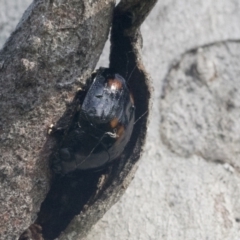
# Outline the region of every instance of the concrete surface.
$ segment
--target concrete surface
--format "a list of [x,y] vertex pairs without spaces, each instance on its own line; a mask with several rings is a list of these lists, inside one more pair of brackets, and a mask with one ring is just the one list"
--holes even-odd
[[[121,240],[193,240],[233,240],[240,239],[240,206],[239,202],[240,190],[239,165],[240,159],[240,125],[239,121],[240,99],[239,71],[240,49],[238,41],[231,41],[240,39],[240,0],[214,0],[204,1],[198,0],[186,1],[167,0],[158,2],[152,13],[142,27],[144,45],[143,52],[143,57],[147,70],[152,75],[155,92],[146,148],[134,180],[120,201],[110,209],[103,218],[91,231],[86,240],[116,239]],[[0,46],[17,23],[24,10],[31,1],[23,0],[0,0],[1,5],[0,12]],[[102,67],[107,65],[107,44],[99,63]],[[199,51],[187,52],[195,47]]]

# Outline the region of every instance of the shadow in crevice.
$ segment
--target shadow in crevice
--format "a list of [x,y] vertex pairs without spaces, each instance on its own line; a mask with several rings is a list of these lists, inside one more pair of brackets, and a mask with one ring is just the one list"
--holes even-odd
[[52,240],[58,237],[62,231],[66,228],[75,215],[77,215],[84,210],[86,204],[94,193],[96,192],[98,180],[103,173],[107,170],[103,171],[97,172],[79,172],[72,176],[56,177],[53,182],[50,190],[46,198],[42,204],[41,207],[36,224],[39,224],[42,228],[42,233],[45,240]]

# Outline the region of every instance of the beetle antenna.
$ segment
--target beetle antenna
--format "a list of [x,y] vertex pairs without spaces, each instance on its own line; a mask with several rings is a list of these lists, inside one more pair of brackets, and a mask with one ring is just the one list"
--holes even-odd
[[127,84],[130,79],[132,75],[136,68],[136,64],[135,66],[128,77],[127,78],[126,82],[127,80]]
[[132,73],[133,73],[136,67],[136,64],[135,66],[131,72],[129,76],[128,75],[128,71],[129,61],[128,54],[133,53],[133,51],[128,51],[126,54],[125,52],[127,60],[126,65],[126,82],[128,82],[131,77]]
[[97,143],[92,149],[86,158],[85,159],[84,158],[82,162],[76,165],[76,167],[80,166],[82,164],[90,157],[93,152],[97,147],[100,143],[104,136],[104,134],[103,134],[99,141]]
[[128,56],[128,52],[124,54],[126,54],[127,61],[126,64],[126,79],[128,75],[128,67],[129,61]]
[[148,113],[148,110],[144,112],[134,123],[134,125],[143,117]]
[[[84,158],[82,162],[76,165],[76,167],[80,166],[82,164],[90,157],[93,152],[101,142],[101,141],[106,134],[110,134],[107,132],[105,132],[94,147],[92,149],[86,158],[85,159]],[[107,150],[103,144],[102,145],[105,149],[108,155],[108,160],[110,157],[110,156]]]

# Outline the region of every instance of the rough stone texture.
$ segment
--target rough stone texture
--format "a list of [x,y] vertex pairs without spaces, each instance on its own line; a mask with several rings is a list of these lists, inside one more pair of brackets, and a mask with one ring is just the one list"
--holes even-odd
[[[153,100],[153,111],[150,123],[145,151],[133,181],[120,201],[111,208],[92,230],[86,240],[112,239],[125,240],[144,240],[148,239],[157,240],[190,240],[215,239],[219,240],[240,239],[239,214],[239,190],[240,182],[238,168],[240,158],[239,153],[239,108],[232,108],[230,114],[223,105],[229,98],[229,89],[234,87],[233,80],[239,93],[239,56],[239,43],[219,44],[217,43],[229,39],[240,39],[240,31],[239,27],[240,17],[240,2],[223,0],[213,1],[173,1],[159,1],[142,27],[143,39],[143,57],[147,71],[152,75],[155,91],[155,96]],[[180,66],[190,68],[191,60],[198,58],[198,54],[185,53],[192,49],[197,49],[209,43],[214,44],[203,49],[203,57],[200,53],[199,58],[204,60],[205,53],[211,62],[204,65],[211,71],[203,71],[203,78],[212,77],[212,60],[218,69],[217,78],[207,85],[196,79],[196,95],[192,94],[190,104],[201,102],[195,109],[187,110],[179,106],[181,101],[186,104],[190,96],[186,88],[176,89],[177,79],[172,76],[176,70],[170,68],[183,59],[187,59]],[[213,118],[212,114],[216,114],[223,119],[221,125],[226,127],[230,118],[236,131],[223,129],[226,138],[235,137],[222,149],[212,148],[216,146],[224,146],[224,140],[219,136],[214,139],[209,149],[204,146],[212,140],[199,134],[190,118],[200,120],[211,116],[212,120],[209,126],[205,123],[203,131],[206,135],[207,129],[211,129],[210,134],[211,138],[219,132],[213,132],[217,127],[209,128],[219,121]],[[182,128],[174,131],[168,127],[168,121],[161,124],[162,118],[161,114],[164,109],[164,116],[176,123],[180,121]],[[192,149],[193,143],[187,143],[186,139],[193,139],[189,133],[195,133],[194,145],[206,156],[202,156],[196,152],[187,156],[186,151]],[[163,85],[170,76],[169,86],[174,85],[174,90],[169,89],[164,99],[161,98]],[[199,112],[204,106],[205,102],[200,101],[199,93],[214,101],[205,106],[206,111]],[[178,73],[182,72],[183,84],[190,81],[190,77],[184,73],[183,69],[179,69]],[[239,96],[235,95],[230,99],[239,107]],[[171,111],[172,98],[174,94],[176,107]],[[218,157],[221,150],[226,156]],[[102,63],[97,64],[104,65],[104,56],[101,56]],[[224,79],[228,79],[231,83],[225,84]],[[225,58],[219,60],[216,56],[221,56]],[[233,63],[232,68],[226,67]],[[192,115],[195,110],[197,115]],[[177,118],[181,115],[182,119]]]
[[[86,239],[97,240],[105,239],[132,240],[160,239],[177,240],[208,239],[227,240],[231,239],[236,240],[240,239],[239,214],[239,188],[240,182],[238,170],[239,154],[237,146],[237,139],[239,131],[239,124],[233,115],[239,113],[239,99],[237,95],[230,98],[236,106],[228,103],[229,95],[229,89],[233,87],[233,82],[238,82],[239,56],[239,43],[215,44],[213,43],[229,39],[240,39],[240,28],[239,1],[233,0],[202,1],[198,0],[189,1],[185,0],[179,1],[168,0],[159,2],[142,28],[144,44],[143,55],[147,69],[153,77],[155,89],[155,96],[153,100],[153,110],[146,150],[134,180],[120,201],[112,207],[98,223]],[[214,113],[222,118],[222,128],[219,134],[225,133],[225,138],[236,137],[227,143],[230,148],[216,149],[211,148],[226,141],[220,136],[215,138],[210,147],[211,152],[204,146],[210,139],[205,138],[207,129],[210,129],[210,137],[219,133],[213,131],[218,127],[210,128],[219,120],[213,118]],[[205,65],[211,71],[203,71],[200,78],[194,71],[192,76],[185,73],[184,69],[190,69],[191,62],[198,62],[198,57],[204,61],[204,55],[211,63]],[[161,113],[164,109],[163,115],[173,122],[179,122],[179,116],[183,116],[179,125],[183,127],[186,123],[191,124],[174,132],[170,128],[166,129],[168,122],[161,125]],[[208,107],[197,96],[187,90],[186,83],[191,83],[198,94],[206,94],[206,99],[212,99]],[[196,112],[196,117],[194,108],[183,112],[182,106],[187,108],[187,100],[192,94],[191,106],[198,102]],[[199,78],[208,79],[215,73],[212,62],[216,67],[218,73],[214,80],[204,84]],[[168,85],[175,88],[167,88],[165,98],[161,99],[163,83],[168,79]],[[190,49],[198,49],[208,43],[214,44],[207,47],[202,47],[203,52],[183,54]],[[203,123],[203,134],[199,133],[194,123],[194,119]],[[236,132],[226,129],[228,119],[235,123],[229,127],[236,127]],[[181,75],[183,81],[179,93],[176,88],[179,81],[175,77]],[[180,69],[169,69],[181,60]],[[107,54],[99,65],[107,65]],[[197,137],[194,142],[187,143],[192,137],[189,132]],[[177,106],[172,104],[170,96],[175,96]],[[204,116],[212,118],[207,126]],[[226,66],[233,62],[235,64],[227,71]],[[217,59],[218,54],[224,56],[222,60]],[[229,84],[223,83],[224,79],[228,79]],[[219,158],[219,151],[225,154]],[[180,99],[185,104],[180,107]],[[227,109],[231,110],[227,114],[223,114]],[[206,111],[199,112],[204,106]],[[172,106],[173,112],[168,110]],[[233,80],[229,80],[230,75]]]
[[111,21],[114,0],[88,1],[49,1],[35,0],[24,14],[20,22],[0,52],[0,113],[0,146],[1,150],[0,169],[1,188],[0,193],[1,202],[0,209],[0,239],[15,239],[36,219],[36,215],[49,187],[48,164],[48,158],[52,146],[51,142],[45,144],[47,137],[47,128],[62,115],[68,102],[72,99],[74,93],[81,83],[94,69],[108,35]]
[[161,113],[162,117],[161,124],[161,137],[164,144],[173,152],[182,157],[188,158],[193,155],[197,155],[204,159],[218,163],[227,163],[233,166],[236,170],[240,169],[239,155],[240,137],[239,133],[240,129],[239,123],[240,113],[240,82],[238,77],[240,73],[240,66],[239,62],[240,54],[240,46],[239,42],[223,42],[200,48],[198,50],[190,52],[183,56],[179,63],[172,67],[164,83],[164,90],[162,95],[161,108]]

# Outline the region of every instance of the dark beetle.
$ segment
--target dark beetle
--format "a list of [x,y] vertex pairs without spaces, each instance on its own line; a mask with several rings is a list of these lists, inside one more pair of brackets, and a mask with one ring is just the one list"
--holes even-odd
[[123,77],[109,69],[101,68],[91,78],[87,88],[79,111],[76,112],[75,119],[76,119],[65,135],[64,139],[61,144],[60,148],[54,157],[53,166],[53,170],[57,173],[65,174],[77,170],[94,170],[103,168],[121,155],[129,140],[133,129],[135,117],[135,110],[133,97],[129,90],[126,82]]

